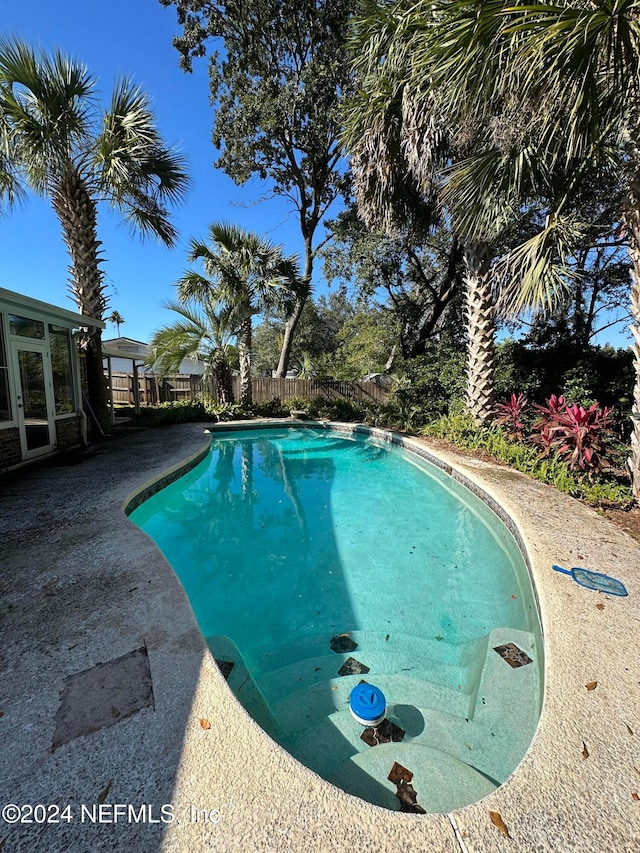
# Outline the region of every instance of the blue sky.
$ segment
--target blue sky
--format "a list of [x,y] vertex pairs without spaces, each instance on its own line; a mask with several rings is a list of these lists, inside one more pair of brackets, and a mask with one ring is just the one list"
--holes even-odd
[[[267,188],[257,181],[238,187],[213,165],[217,153],[211,142],[213,114],[209,99],[206,59],[194,63],[194,72],[186,75],[178,66],[178,54],[171,41],[179,31],[174,8],[163,8],[157,0],[55,0],[26,0],[1,4],[0,31],[3,36],[15,35],[44,50],[57,48],[85,63],[99,81],[98,88],[106,103],[118,75],[131,76],[150,96],[163,138],[186,155],[192,184],[186,204],[175,210],[174,221],[180,233],[178,244],[171,251],[154,242],[134,237],[116,216],[102,210],[99,226],[110,305],[126,319],[120,334],[146,341],[154,330],[172,319],[162,303],[175,296],[174,283],[186,268],[186,252],[190,237],[205,237],[208,223],[215,220],[231,221],[258,232],[285,246],[287,252],[302,252],[295,213],[280,199],[254,203],[264,195]],[[21,207],[0,219],[0,287],[75,310],[67,288],[68,258],[57,220],[48,203],[31,195]],[[115,327],[108,323],[104,338],[116,336]]]

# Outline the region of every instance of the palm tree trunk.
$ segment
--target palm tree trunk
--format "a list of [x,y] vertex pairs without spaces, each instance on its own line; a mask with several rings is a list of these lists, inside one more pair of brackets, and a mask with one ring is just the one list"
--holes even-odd
[[467,367],[467,407],[474,418],[481,426],[489,423],[493,414],[494,382],[494,354],[495,316],[490,271],[490,258],[488,248],[482,244],[472,244],[465,249],[466,316],[468,344]]
[[[71,258],[69,285],[81,313],[91,318],[102,319],[106,305],[104,275],[100,268],[99,248],[102,242],[97,239],[97,214],[96,205],[82,177],[73,165],[69,165],[51,188],[52,204],[62,226],[63,238]],[[107,391],[102,362],[101,329],[84,334],[80,342],[86,353],[87,383],[89,403],[103,433],[109,432],[110,426]]]
[[231,369],[224,358],[220,358],[220,360],[214,365],[213,374],[216,390],[217,399],[219,403],[224,405],[233,403],[234,399]]
[[250,313],[241,323],[238,339],[240,375],[240,399],[239,401],[242,406],[250,406],[252,402],[251,358],[252,336],[252,319]]
[[629,216],[627,221],[631,220],[630,231],[631,239],[629,249],[632,266],[631,311],[634,321],[630,327],[634,340],[632,347],[634,358],[635,378],[633,396],[632,417],[633,425],[631,435],[631,447],[628,465],[632,483],[632,491],[636,504],[640,503],[640,223],[640,210],[636,210],[633,217]]

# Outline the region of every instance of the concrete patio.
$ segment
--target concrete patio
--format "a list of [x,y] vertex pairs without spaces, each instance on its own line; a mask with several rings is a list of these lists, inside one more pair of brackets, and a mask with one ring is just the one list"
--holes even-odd
[[[179,581],[151,540],[127,519],[122,508],[130,495],[208,445],[203,425],[190,424],[141,432],[108,442],[77,465],[48,464],[19,470],[0,478],[0,806],[45,805],[47,810],[5,810],[0,821],[1,851],[216,851],[220,853],[289,853],[367,851],[387,853],[487,853],[491,851],[629,853],[640,850],[640,553],[638,543],[589,508],[511,469],[433,449],[433,454],[493,496],[515,520],[526,543],[539,598],[546,646],[546,685],[541,721],[530,749],[513,776],[490,797],[449,815],[414,815],[384,810],[343,793],[297,763],[251,720],[228,689],[203,640]],[[618,577],[630,593],[622,599],[586,590],[551,569],[552,563],[585,567]],[[76,709],[92,704],[104,714],[97,730]],[[75,699],[65,711],[61,699],[72,684]],[[490,811],[502,816],[503,829],[490,820]],[[88,681],[66,679],[91,670]]]

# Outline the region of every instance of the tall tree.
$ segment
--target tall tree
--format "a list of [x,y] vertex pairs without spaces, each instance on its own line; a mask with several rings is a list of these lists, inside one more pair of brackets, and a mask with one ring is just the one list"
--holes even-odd
[[[296,210],[303,242],[304,276],[310,293],[317,247],[316,232],[327,210],[345,188],[348,181],[341,163],[339,104],[340,97],[349,90],[350,76],[344,40],[354,4],[346,0],[300,0],[292,4],[281,0],[240,0],[236,2],[215,2],[211,0],[159,0],[165,6],[175,5],[183,33],[173,41],[182,56],[181,66],[191,71],[192,58],[205,55],[210,38],[221,48],[212,53],[209,66],[212,102],[215,109],[213,142],[222,151],[217,163],[237,184],[244,184],[252,175],[269,182],[271,193],[288,199]],[[287,323],[277,374],[286,375],[293,338],[305,300],[298,300]]]
[[400,353],[407,360],[425,353],[428,345],[442,330],[450,307],[462,289],[462,249],[458,239],[444,222],[422,237],[413,239],[407,228],[398,230],[393,237],[378,229],[369,229],[357,214],[356,205],[350,205],[334,220],[326,223],[333,240],[321,251],[325,279],[353,285],[359,297],[383,299],[397,321]]
[[[309,299],[305,302],[291,351],[290,368],[297,370],[299,375],[303,368],[311,364],[316,368],[320,359],[328,352],[332,352],[337,346],[333,324],[327,321],[323,313],[313,299]],[[284,314],[270,315],[256,328],[254,338],[254,355],[253,364],[258,373],[270,376],[275,373],[281,351],[286,321]]]
[[[97,223],[99,202],[103,201],[123,214],[128,225],[146,235],[154,235],[170,246],[176,237],[166,205],[182,200],[188,182],[183,159],[165,145],[157,129],[146,95],[126,79],[116,84],[108,110],[102,111],[96,99],[96,82],[84,65],[55,51],[51,56],[37,52],[18,39],[0,41],[0,119],[13,169],[32,191],[50,200],[61,225],[64,240],[70,255],[69,285],[81,314],[101,320],[107,304]],[[86,333],[82,342],[86,355],[89,402],[102,430],[109,428],[106,388],[103,372],[100,329]]]
[[190,269],[178,282],[178,298],[183,302],[194,300],[214,306],[220,304],[234,310],[237,325],[240,368],[240,403],[249,406],[252,400],[251,363],[252,339],[252,317],[281,306],[288,314],[304,289],[304,282],[300,279],[297,256],[284,256],[281,248],[269,241],[239,227],[215,221],[209,228],[209,243],[195,239],[191,239],[188,263],[200,262],[205,274]]
[[450,224],[457,251],[464,258],[468,344],[467,399],[469,409],[480,423],[488,422],[492,415],[494,311],[494,295],[489,272],[493,241],[499,229],[492,224],[491,232],[469,236],[445,200],[446,169],[468,157],[481,128],[459,128],[441,108],[442,95],[430,87],[431,70],[422,45],[415,40],[438,19],[438,11],[412,2],[382,3],[368,5],[364,16],[356,20],[350,45],[358,82],[358,91],[345,110],[346,128],[344,138],[352,157],[355,192],[361,214],[370,227],[382,228],[391,237],[407,231],[412,242],[433,230],[443,220]]
[[146,361],[154,370],[164,376],[178,373],[184,359],[189,358],[204,365],[204,377],[213,379],[219,404],[234,403],[231,366],[235,348],[231,346],[231,339],[237,336],[240,316],[234,305],[216,306],[204,293],[200,298],[166,303],[165,307],[177,314],[178,318],[155,332],[150,341],[150,352]]

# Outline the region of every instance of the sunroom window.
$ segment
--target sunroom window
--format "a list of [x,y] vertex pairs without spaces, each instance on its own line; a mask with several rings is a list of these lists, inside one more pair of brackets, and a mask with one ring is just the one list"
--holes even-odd
[[10,334],[18,336],[39,339],[44,339],[45,335],[45,327],[44,322],[19,315],[9,314]]
[[9,388],[8,365],[7,363],[2,314],[0,314],[0,422],[11,420],[11,410],[9,394]]
[[69,330],[63,327],[49,325],[49,335],[56,415],[73,413],[74,409],[74,388],[71,355],[71,346]]

